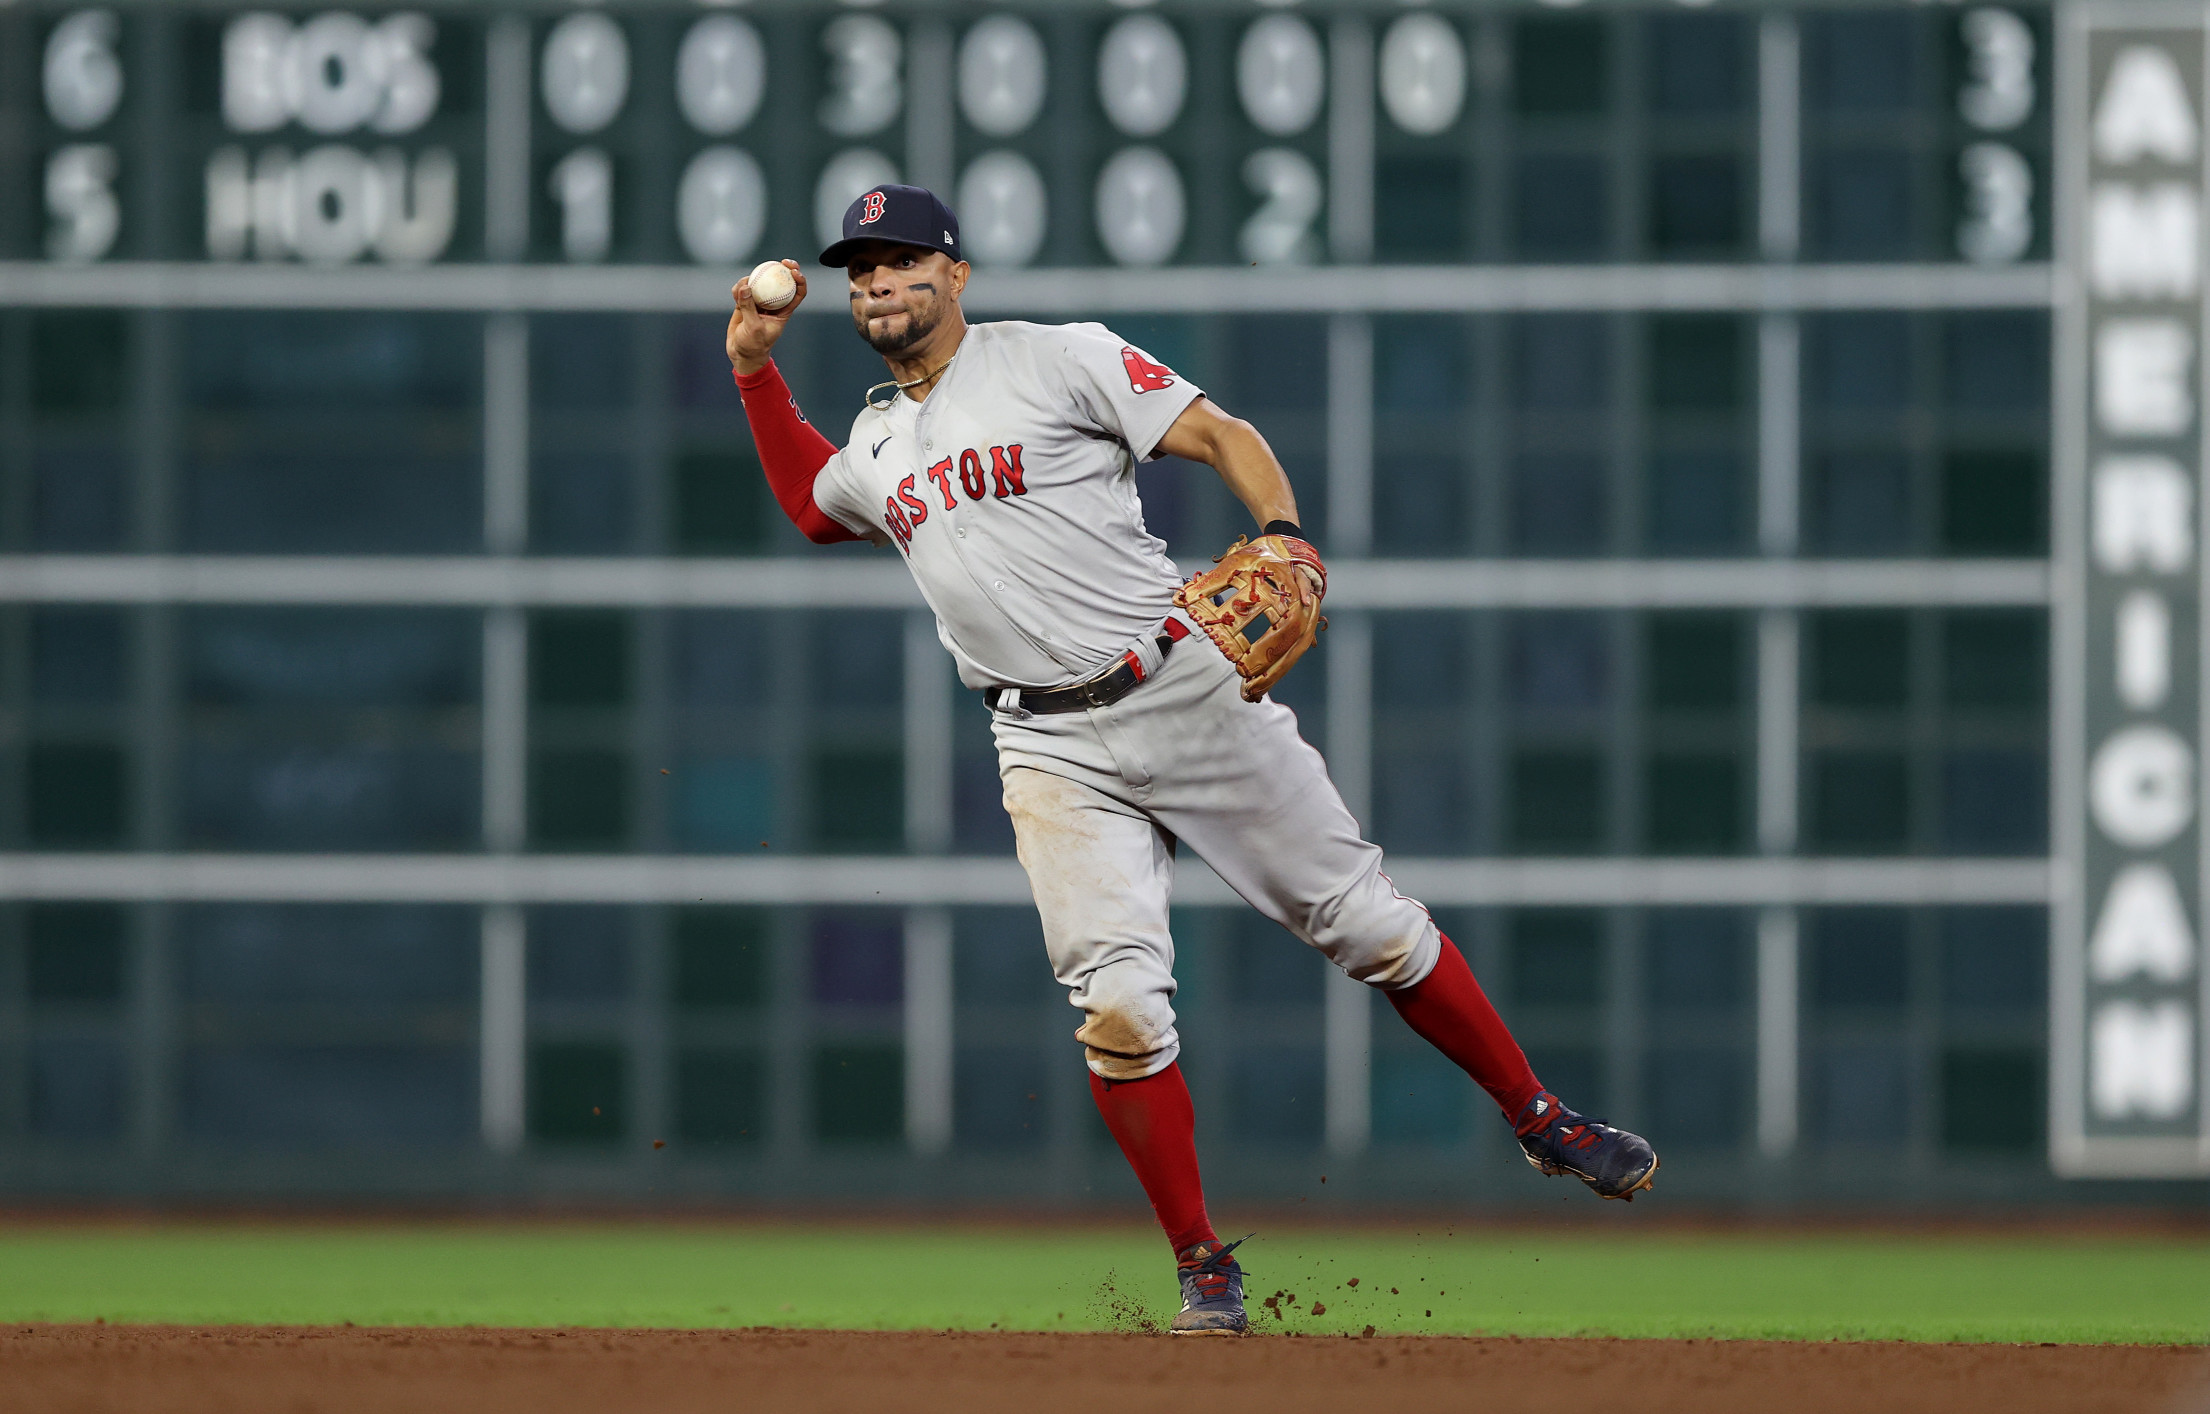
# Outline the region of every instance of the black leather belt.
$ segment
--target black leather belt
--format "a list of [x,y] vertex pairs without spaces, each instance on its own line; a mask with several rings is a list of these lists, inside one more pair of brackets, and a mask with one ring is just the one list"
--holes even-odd
[[[1019,691],[1016,703],[1008,704],[1011,710],[1032,714],[1065,713],[1112,705],[1148,678],[1137,653],[1132,648],[1105,672],[1085,682],[1067,688],[1045,691]],[[1179,620],[1168,619],[1157,639],[1162,665],[1175,643],[1190,633]],[[1000,710],[1000,705],[1012,692],[1004,687],[985,690],[985,702],[992,711]]]

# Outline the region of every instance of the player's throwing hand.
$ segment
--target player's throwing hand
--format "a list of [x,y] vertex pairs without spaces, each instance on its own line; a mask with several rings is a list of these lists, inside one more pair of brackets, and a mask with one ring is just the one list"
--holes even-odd
[[806,277],[794,259],[782,262],[795,277],[796,291],[789,301],[771,313],[757,307],[750,292],[751,276],[741,279],[732,289],[735,308],[727,328],[726,353],[738,374],[756,373],[769,362],[772,348],[788,321],[805,299],[807,292]]

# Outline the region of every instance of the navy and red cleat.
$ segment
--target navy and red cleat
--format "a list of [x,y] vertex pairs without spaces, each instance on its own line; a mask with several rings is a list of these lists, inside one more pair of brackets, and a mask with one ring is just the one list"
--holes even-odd
[[1174,1335],[1243,1335],[1249,1330],[1244,1303],[1244,1272],[1231,1254],[1249,1237],[1223,1245],[1216,1241],[1196,1243],[1180,1254],[1178,1267],[1183,1305],[1168,1327]]
[[1642,1137],[1575,1113],[1546,1090],[1527,1103],[1514,1127],[1529,1164],[1547,1176],[1569,1174],[1578,1177],[1603,1198],[1632,1201],[1635,1192],[1652,1188],[1659,1161],[1652,1146]]

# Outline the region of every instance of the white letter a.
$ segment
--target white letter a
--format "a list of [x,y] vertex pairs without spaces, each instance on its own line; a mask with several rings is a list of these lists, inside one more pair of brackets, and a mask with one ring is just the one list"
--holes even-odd
[[2138,863],[2121,870],[2112,881],[2088,948],[2093,979],[2107,983],[2120,981],[2139,971],[2158,981],[2175,982],[2192,972],[2195,943],[2176,884],[2162,864]]
[[2191,161],[2196,152],[2197,128],[2182,79],[2171,56],[2162,49],[2140,44],[2122,51],[2112,64],[2093,123],[2095,154],[2107,164],[2128,164],[2148,155],[2172,163]]

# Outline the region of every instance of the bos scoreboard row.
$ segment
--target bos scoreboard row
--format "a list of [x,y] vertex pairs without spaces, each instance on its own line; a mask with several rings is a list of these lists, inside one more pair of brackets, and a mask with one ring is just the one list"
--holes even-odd
[[[1178,11],[1055,6],[951,16],[809,4],[720,9],[262,11],[0,8],[0,254],[10,258],[422,263],[485,260],[736,264],[819,249],[853,196],[886,180],[927,181],[953,200],[979,266],[1249,264],[1341,258],[1554,260],[1747,257],[1759,253],[1759,53],[1742,18],[1684,10],[1665,28],[1622,30],[1594,14],[1537,9],[1500,19],[1441,9],[1377,10],[1347,51],[1329,13],[1228,4]],[[1830,76],[1837,123],[1807,138],[1830,151],[1807,254],[2003,263],[2046,255],[2050,56],[2046,11],[1982,7],[1911,27],[1907,42],[1927,51],[1908,92],[1870,92],[1853,118],[1849,63]],[[1348,143],[1363,150],[1361,192],[1332,192]],[[1357,212],[1379,198],[1372,237]],[[1622,147],[1645,159],[1612,169]]]

